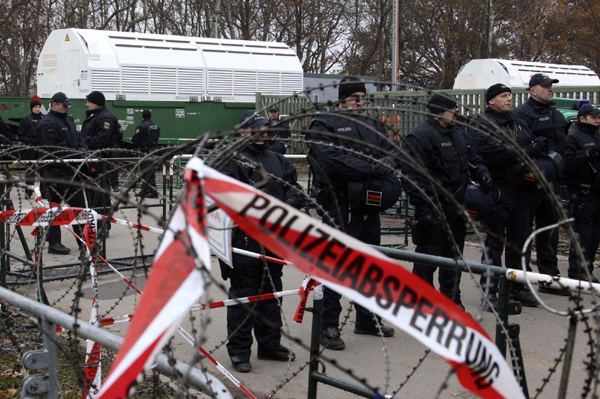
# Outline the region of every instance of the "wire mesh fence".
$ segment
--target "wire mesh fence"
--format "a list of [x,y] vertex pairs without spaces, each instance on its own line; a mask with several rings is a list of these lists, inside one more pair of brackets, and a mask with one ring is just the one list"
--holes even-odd
[[[23,148],[7,147],[0,152],[4,169],[3,187],[2,270],[0,282],[14,292],[46,304],[62,312],[122,336],[136,312],[144,286],[152,272],[152,262],[171,215],[187,186],[183,177],[188,155],[199,154],[207,166],[223,171],[234,162],[256,167],[242,153],[260,138],[261,130],[243,139],[235,130],[212,137],[210,143],[204,138],[145,154],[125,150],[105,156],[101,153],[71,153],[68,160],[60,149],[40,149],[36,162],[25,162],[19,157]],[[307,382],[319,358],[325,368],[318,371],[362,387],[375,398],[378,393],[393,397],[471,397],[471,393],[457,383],[454,369],[430,355],[430,351],[399,330],[394,337],[369,337],[353,334],[355,311],[349,298],[343,298],[339,329],[348,346],[343,352],[318,347],[319,331],[313,332],[309,322],[293,322],[299,300],[295,293],[276,299],[281,318],[282,343],[296,352],[296,361],[279,362],[261,361],[252,357],[253,370],[249,375],[233,371],[226,345],[233,331],[227,329],[226,308],[240,303],[230,302],[229,283],[221,278],[217,258],[213,258],[201,303],[190,310],[163,351],[171,362],[180,361],[218,378],[235,397],[265,397],[298,398],[314,394]],[[455,203],[465,223],[472,228],[464,251],[448,261],[455,264],[463,259],[463,303],[474,320],[490,333],[504,336],[509,364],[530,397],[596,397],[598,388],[598,296],[595,290],[573,289],[568,297],[536,295],[545,306],[523,310],[507,303],[506,314],[486,312],[488,285],[479,282],[482,271],[468,264],[480,263],[488,228],[471,217],[462,203]],[[40,319],[3,301],[0,332],[0,397],[18,397],[25,377],[36,373],[23,367],[21,359],[26,352],[43,347]],[[86,339],[77,332],[59,328],[56,333],[58,397],[80,397],[96,390],[96,370],[104,382],[116,353],[102,345],[91,358]],[[429,96],[410,96],[407,91],[401,97],[387,96],[369,99],[363,116],[385,126],[386,139],[392,144],[399,167],[395,172],[402,177],[405,165],[417,165],[402,148],[401,141],[411,129],[430,116],[425,106]],[[49,227],[24,223],[52,207],[49,196],[56,199],[59,211],[48,218],[59,220],[64,209],[94,209],[99,216],[95,249],[88,249],[76,224],[62,224],[62,243],[70,250],[69,254],[48,253]],[[337,112],[341,118],[355,118],[340,111],[325,111],[294,97],[280,101],[281,109],[289,115],[291,136],[284,140],[290,154],[305,155],[315,142],[310,137],[310,123],[330,112]],[[219,397],[215,392],[202,392],[188,386],[184,372],[168,377],[154,369],[145,373],[135,391],[136,397]],[[408,219],[415,217],[404,196],[401,211],[382,216],[382,228],[392,234],[384,235],[382,244],[390,246],[408,245],[408,250],[389,254],[405,262],[429,262],[432,266],[453,267],[435,263],[434,259],[411,259],[413,245],[405,240]],[[326,204],[312,196],[305,160],[296,163],[303,200],[311,217],[320,221]],[[577,241],[562,201],[543,177],[538,185],[558,214],[565,240]],[[371,156],[370,142],[346,142],[342,133],[330,134],[340,140],[339,150],[376,165],[379,160]],[[283,268],[283,291],[300,288],[305,275],[287,263]],[[148,198],[140,192],[145,174],[153,171],[159,182],[158,198]],[[330,397],[360,396],[362,392],[346,393],[320,383],[318,391]],[[461,108],[476,110],[480,105],[480,99],[461,96]],[[524,164],[532,164],[528,155],[509,143],[504,143]],[[261,301],[251,297],[243,308],[250,318]],[[112,170],[117,170],[120,184],[118,192],[107,183]],[[419,171],[427,186],[439,184],[424,170]],[[471,118],[456,123],[458,128],[466,128],[477,114],[474,110]],[[442,224],[448,240],[454,239],[448,224]],[[263,259],[267,280],[269,268],[262,252],[253,255]],[[62,174],[51,174],[49,167],[61,166]],[[442,198],[431,198],[432,206],[441,207]],[[494,135],[483,128],[477,128],[480,135]],[[344,226],[334,220],[333,227],[343,231]],[[564,272],[567,261],[563,257],[559,266]],[[511,248],[524,257],[523,248]],[[534,256],[531,263],[534,269],[539,266]],[[506,324],[517,319],[520,327]],[[445,193],[447,201],[452,201],[452,193]],[[271,99],[259,103],[267,108]],[[272,173],[270,179],[276,181],[281,178]],[[508,316],[521,311],[519,318]],[[319,349],[314,356],[314,341]]]

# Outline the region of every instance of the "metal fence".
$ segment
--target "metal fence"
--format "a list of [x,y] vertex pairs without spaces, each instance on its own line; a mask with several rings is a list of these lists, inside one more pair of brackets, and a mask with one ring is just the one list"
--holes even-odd
[[[390,127],[390,134],[399,138],[403,137],[427,118],[426,103],[433,93],[444,93],[451,96],[455,96],[459,105],[459,113],[468,117],[472,117],[484,112],[486,105],[484,88],[475,90],[450,90],[379,92],[368,93],[366,108],[369,115],[380,120]],[[272,104],[278,104],[281,110],[281,114],[289,116],[291,120],[292,140],[299,142],[294,144],[294,148],[306,150],[302,142],[304,137],[303,132],[309,127],[311,118],[308,114],[313,113],[324,107],[332,108],[335,104],[314,104],[308,96],[300,95],[291,97],[279,96],[270,96],[257,93],[256,100],[256,111],[266,112],[267,107]],[[598,87],[554,87],[555,97],[561,98],[586,100],[593,104],[600,104],[600,86]],[[524,88],[512,89],[514,109],[527,101],[530,92]],[[307,93],[320,89],[307,89]]]

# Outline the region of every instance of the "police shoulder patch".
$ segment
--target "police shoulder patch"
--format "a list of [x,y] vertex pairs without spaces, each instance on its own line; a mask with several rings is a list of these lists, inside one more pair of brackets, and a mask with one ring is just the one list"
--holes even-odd
[[110,129],[110,122],[105,122],[104,125],[104,129]]

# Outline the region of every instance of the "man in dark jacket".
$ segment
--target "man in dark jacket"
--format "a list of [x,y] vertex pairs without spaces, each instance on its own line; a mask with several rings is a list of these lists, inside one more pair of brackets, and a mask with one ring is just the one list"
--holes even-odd
[[[83,123],[82,128],[82,133],[90,150],[94,151],[103,150],[108,150],[99,153],[99,156],[110,157],[114,155],[112,151],[107,151],[119,146],[121,138],[121,127],[117,118],[111,110],[106,107],[106,103],[105,96],[100,91],[92,91],[86,98],[86,118]],[[110,163],[105,163],[105,166],[98,164],[91,166],[98,169],[98,173],[102,173],[102,168],[105,168],[104,173],[109,173],[103,188],[108,189],[112,186],[114,190],[118,190],[118,173]],[[99,202],[96,206],[100,205]]]
[[[415,222],[412,233],[416,252],[456,259],[462,255],[466,230],[466,225],[457,204],[462,204],[469,180],[473,179],[479,182],[483,191],[488,192],[493,188],[492,180],[487,169],[471,147],[471,142],[466,132],[455,127],[457,104],[453,98],[443,94],[433,94],[427,105],[430,117],[408,134],[402,145],[403,154],[407,159],[402,168],[403,176],[403,187],[415,209]],[[441,268],[438,277],[441,292],[464,309],[461,298],[459,271]],[[413,273],[417,275],[433,286],[433,277],[436,267],[415,263]]]
[[[32,147],[37,146],[37,126],[44,116],[41,112],[41,103],[35,99],[30,102],[30,114],[22,117],[17,132],[18,140],[30,148],[21,151],[21,154],[24,160],[37,160],[37,150]],[[25,177],[28,184],[33,184],[33,180],[35,177],[35,172],[32,164],[27,164],[26,167]],[[26,189],[26,195],[29,199],[33,194],[33,190]]]
[[[376,180],[400,186],[395,174],[398,158],[394,153],[395,149],[382,124],[375,120],[362,115],[362,107],[365,103],[366,88],[364,82],[353,76],[347,76],[342,79],[339,86],[339,106],[327,114],[317,116],[311,124],[309,133],[306,138],[310,148],[309,159],[315,185],[319,191],[317,201],[324,211],[323,222],[343,230],[347,234],[368,244],[379,245],[381,240],[380,223],[379,211],[367,212],[351,204],[360,201],[361,193],[352,189],[355,185]],[[340,302],[341,295],[325,286],[323,306],[321,343],[328,349],[341,350],[345,348],[345,342],[340,338],[339,319],[342,309]],[[360,305],[355,304],[356,314],[356,322],[354,332],[358,334],[379,335],[380,331],[386,337],[394,336],[394,329],[381,323],[381,319]]]
[[[270,177],[268,185],[261,190],[296,208],[304,206],[304,198],[301,187],[297,182],[297,173],[295,167],[282,155],[268,150],[266,139],[269,120],[249,109],[242,116],[236,128],[240,129],[243,139],[255,134],[255,141],[250,144],[231,162],[225,166],[223,173],[251,185],[262,180],[261,174],[255,169],[260,163]],[[252,305],[253,315],[240,305],[227,307],[227,323],[228,337],[227,350],[234,368],[239,372],[248,372],[252,369],[250,361],[253,329],[258,345],[257,359],[281,361],[292,361],[296,358],[293,352],[281,344],[281,330],[271,328],[265,320],[278,327],[282,326],[280,303],[277,299],[259,301]],[[237,298],[282,291],[282,265],[248,257],[233,253],[233,268],[220,261],[222,277],[231,281],[229,298]],[[232,247],[262,254],[263,248],[253,238],[240,229],[235,229],[232,236]],[[255,133],[261,128],[266,130]]]
[[[115,154],[110,149],[118,147],[121,135],[121,127],[114,113],[105,106],[105,96],[100,91],[92,91],[86,98],[86,118],[83,123],[81,133],[85,139],[90,150],[96,152],[96,156],[101,157],[111,157]],[[104,193],[94,193],[90,202],[92,208],[101,208],[105,209],[110,206],[110,198],[108,192],[112,186],[117,192],[118,188],[118,171],[114,169],[114,164],[111,162],[95,162],[90,165],[91,175],[105,191]],[[107,230],[110,230],[110,223],[106,221]]]
[[[73,105],[64,93],[59,92],[52,95],[50,111],[39,123],[37,130],[37,140],[40,146],[46,152],[54,158],[56,162],[48,165],[43,170],[43,175],[48,178],[62,180],[66,183],[49,182],[45,184],[49,201],[60,204],[64,201],[73,207],[86,207],[82,189],[71,184],[80,180],[74,173],[78,166],[60,162],[61,159],[70,158],[82,158],[82,151],[87,151],[87,146],[82,135],[78,133],[72,120],[68,115],[69,107]],[[48,253],[69,255],[70,249],[61,244],[61,231],[59,226],[51,226],[48,231],[47,240],[49,244]],[[74,229],[81,237],[80,229],[77,224]]]
[[[513,118],[523,120],[533,134],[535,138],[544,138],[548,152],[555,152],[564,158],[566,138],[568,131],[568,125],[563,115],[553,107],[553,93],[552,84],[560,82],[543,74],[539,73],[533,75],[529,82],[530,97],[527,102],[513,111]],[[558,238],[558,229],[537,234],[535,239],[537,256],[537,264],[540,272],[554,276],[559,276],[557,256]],[[537,229],[556,223],[558,219],[558,215],[551,202],[546,196],[550,195],[541,189],[534,193],[530,193],[530,223],[533,229],[534,221]],[[554,193],[558,196],[559,188],[559,179],[549,183],[554,185]],[[529,255],[527,261],[529,264]]]
[[[154,122],[151,119],[152,114],[150,110],[143,110],[142,114],[143,120],[141,124],[137,126],[134,136],[131,139],[135,149],[139,151],[143,154],[148,154],[154,151],[158,148],[158,142],[160,135],[160,127]],[[139,196],[147,198],[158,198],[158,194],[155,177],[155,171],[153,168],[153,162],[147,160],[140,163],[141,170],[144,171],[142,178],[142,187]]]
[[269,131],[269,150],[283,154],[286,153],[288,142],[291,136],[289,129],[289,125],[288,121],[282,120],[280,118],[280,110],[278,105],[272,104],[268,109],[269,120],[273,126]]
[[573,131],[568,135],[565,153],[565,182],[575,218],[575,231],[578,235],[580,245],[583,251],[584,262],[583,265],[572,243],[569,255],[569,261],[568,278],[590,280],[594,283],[599,283],[598,279],[592,274],[594,260],[600,241],[600,139],[598,135],[598,129],[600,125],[600,110],[587,104],[578,109],[578,120]]
[[[505,266],[508,268],[521,269],[522,248],[529,233],[529,192],[519,179],[518,175],[524,166],[518,154],[518,148],[522,148],[532,157],[542,156],[544,152],[543,146],[533,140],[532,134],[522,121],[514,120],[511,115],[512,91],[508,86],[499,83],[487,88],[485,99],[488,106],[483,114],[474,120],[469,131],[474,140],[474,147],[488,169],[499,193],[489,220],[486,225],[488,231],[481,263],[502,266],[502,256],[506,242]],[[529,290],[525,289],[522,285],[517,286],[513,284],[512,297],[526,306],[537,306],[538,302]],[[498,279],[492,276],[488,296],[491,306],[497,307]],[[487,276],[482,275],[481,284],[485,287]]]

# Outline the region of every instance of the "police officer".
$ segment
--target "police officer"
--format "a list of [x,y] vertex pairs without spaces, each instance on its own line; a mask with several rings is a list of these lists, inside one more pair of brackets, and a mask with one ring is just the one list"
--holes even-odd
[[[83,123],[81,133],[85,138],[88,148],[93,151],[106,150],[118,147],[118,143],[120,142],[121,128],[115,115],[105,105],[105,96],[100,91],[94,91],[86,96],[86,118]],[[118,188],[118,171],[114,170],[114,166],[107,162],[102,163],[94,163],[90,165],[92,178],[100,178],[99,184],[104,190],[109,191],[111,186]],[[105,191],[104,193],[94,193],[93,198],[91,201],[92,207],[97,208],[101,207],[105,208],[110,205],[110,197]],[[113,155],[112,151],[98,152],[98,156],[109,157]],[[110,230],[111,224],[106,220],[107,230]],[[117,175],[115,183],[115,174]]]
[[600,110],[587,104],[581,107],[578,112],[578,120],[574,128],[568,135],[565,153],[565,183],[574,213],[575,221],[575,228],[583,253],[585,263],[581,264],[572,242],[569,257],[568,278],[587,280],[589,279],[586,268],[593,283],[599,283],[598,279],[593,274],[593,262],[600,243],[600,182],[599,178],[600,164],[600,139],[598,135],[598,129],[600,125]]
[[[487,169],[471,147],[471,142],[466,132],[455,128],[457,104],[453,98],[442,94],[434,94],[426,104],[431,116],[407,135],[402,145],[403,155],[408,157],[402,168],[403,176],[403,187],[415,209],[415,222],[412,233],[417,253],[456,258],[463,253],[466,226],[459,208],[453,202],[462,203],[469,182],[472,178],[480,183],[482,190],[489,192],[493,187],[492,180]],[[438,278],[441,292],[463,309],[460,287],[460,272],[441,267]],[[433,286],[433,277],[436,267],[415,262],[413,272]],[[450,231],[446,231],[443,219],[447,221]],[[438,189],[436,182],[445,190]]]
[[[267,130],[256,133],[261,128],[265,129],[270,124],[267,119],[249,109],[243,114],[237,127],[240,131],[243,138],[256,134],[255,141],[248,145],[234,161],[226,165],[224,173],[246,183],[253,184],[262,180],[262,175],[255,169],[260,163],[271,177],[263,191],[296,208],[302,207],[304,203],[301,186],[297,182],[297,173],[295,167],[282,155],[268,150],[266,139]],[[252,305],[252,315],[241,305],[227,307],[227,327],[229,338],[227,345],[228,353],[235,370],[239,372],[251,372],[250,358],[252,342],[252,329],[258,343],[257,359],[281,361],[292,361],[296,358],[293,352],[281,344],[281,334],[279,329],[273,329],[266,323],[265,319],[273,325],[281,327],[282,321],[278,299],[259,301]],[[282,265],[271,263],[233,253],[233,268],[220,261],[222,277],[231,280],[229,298],[240,298],[249,296],[282,291]],[[232,236],[233,247],[256,253],[263,252],[261,246],[250,236],[240,229],[235,229]]]
[[[50,110],[44,118],[39,122],[37,130],[37,140],[40,146],[53,156],[57,161],[46,166],[43,170],[43,175],[50,178],[71,182],[80,180],[74,175],[77,165],[61,163],[59,159],[70,158],[82,158],[82,152],[88,149],[83,136],[77,132],[72,118],[68,115],[69,107],[74,105],[63,92],[57,92],[52,96]],[[73,207],[86,207],[82,189],[71,184],[50,182],[45,185],[49,201],[57,203],[66,202]],[[61,243],[61,231],[59,226],[51,226],[48,231],[47,240],[49,244],[48,253],[68,255],[70,250]],[[75,225],[74,229],[81,237],[79,225]]]
[[289,122],[284,120],[280,120],[280,109],[275,103],[268,108],[269,120],[273,126],[273,128],[269,129],[269,149],[272,151],[285,154],[287,149],[287,140],[289,140],[291,136],[289,129]]
[[[533,141],[533,136],[523,121],[513,119],[511,114],[512,94],[511,88],[498,82],[487,89],[485,99],[488,106],[483,114],[474,120],[469,131],[474,141],[474,147],[488,169],[498,192],[491,216],[485,225],[488,231],[482,256],[482,263],[501,266],[506,239],[505,267],[510,268],[521,269],[521,251],[529,232],[529,192],[518,178],[511,175],[520,173],[523,165],[517,154],[517,147],[524,148],[531,157],[541,156],[544,152],[539,143]],[[512,297],[526,306],[537,306],[538,302],[529,290],[513,284]],[[487,296],[492,306],[497,307],[498,278],[492,277]],[[486,284],[488,276],[482,275],[481,284]]]
[[[23,142],[27,147],[33,147],[37,145],[37,126],[44,116],[41,112],[41,103],[35,99],[30,102],[30,114],[22,117],[20,121],[17,133],[19,141]],[[21,151],[24,160],[37,160],[37,150],[34,148],[30,148]],[[28,164],[26,169],[25,176],[29,184],[34,184],[31,179],[35,178],[35,173],[33,169],[33,165]],[[27,189],[25,190],[27,198],[31,198],[33,194],[33,190]]]
[[[82,126],[82,133],[90,150],[94,151],[111,149],[118,147],[122,137],[120,124],[112,111],[106,107],[106,102],[104,94],[98,91],[94,91],[86,96],[86,108],[87,106],[86,117]],[[108,173],[108,180],[104,185],[107,190],[111,185],[114,189],[118,189],[118,171],[114,170],[111,164],[105,164],[105,173]],[[101,155],[106,157],[113,155],[111,151],[104,151]],[[101,165],[95,165],[95,169],[100,169]]]
[[[368,212],[351,204],[360,201],[362,193],[352,189],[356,183],[366,183],[377,180],[390,185],[390,189],[399,188],[399,183],[395,175],[397,160],[393,145],[388,138],[385,127],[377,121],[362,115],[362,107],[365,103],[366,89],[364,82],[353,76],[346,76],[340,82],[338,91],[339,105],[327,114],[317,116],[311,124],[306,138],[310,148],[309,160],[314,178],[314,183],[318,191],[317,200],[324,210],[323,221],[368,244],[379,245],[381,239],[379,211]],[[341,295],[325,286],[323,305],[321,344],[331,350],[341,350],[345,348],[345,342],[340,338],[339,319],[342,309],[340,302]],[[380,331],[386,338],[394,335],[394,329],[381,323],[379,318],[360,305],[355,304],[356,312],[355,334],[379,335]]]
[[[152,114],[150,110],[143,110],[142,114],[143,120],[141,124],[137,126],[134,136],[131,139],[135,149],[144,154],[148,154],[154,151],[158,148],[158,142],[160,135],[160,127],[154,122],[151,119]],[[152,167],[153,161],[142,161],[141,168],[144,172],[142,178],[142,187],[139,196],[147,198],[158,198],[158,194],[155,177],[155,171]]]
[[[539,73],[533,75],[529,82],[530,97],[527,102],[513,111],[513,118],[523,120],[537,140],[544,140],[548,151],[556,152],[564,159],[566,138],[568,131],[568,125],[563,115],[553,107],[553,93],[552,84],[560,82],[543,74]],[[537,256],[537,264],[540,272],[554,276],[559,276],[557,256],[558,238],[558,228],[551,231],[543,232],[535,236]],[[534,221],[537,229],[556,223],[558,219],[558,215],[555,211],[551,202],[543,190],[530,193],[530,224],[532,228]],[[559,188],[559,181],[557,177],[552,183],[557,195]],[[529,264],[529,255],[527,261]]]

